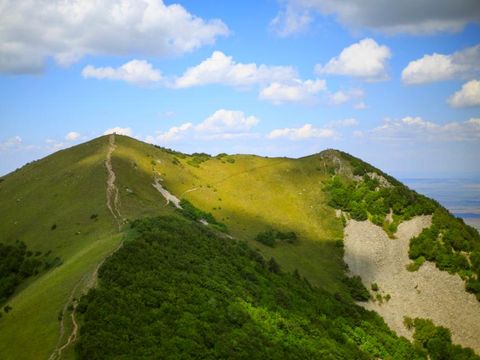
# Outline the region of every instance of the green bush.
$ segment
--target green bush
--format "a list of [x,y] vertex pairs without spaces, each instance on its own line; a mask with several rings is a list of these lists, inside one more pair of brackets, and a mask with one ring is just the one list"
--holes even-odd
[[370,295],[359,276],[354,276],[352,277],[345,277],[343,278],[343,282],[347,287],[349,291],[351,296],[354,300],[361,301],[367,301],[370,299]]
[[416,319],[408,321],[415,330],[413,337],[415,344],[428,352],[430,359],[434,360],[457,359],[463,359],[480,360],[480,357],[474,354],[473,350],[469,348],[463,348],[457,345],[452,345],[450,331],[446,328],[439,326],[435,326],[431,320],[416,318]]
[[211,225],[223,232],[227,232],[228,230],[226,225],[222,223],[217,221],[211,213],[205,212],[197,208],[191,203],[187,199],[182,199],[180,202],[181,209],[177,209],[182,215],[192,220],[198,221],[202,220],[206,221]]
[[418,270],[423,264],[426,260],[424,256],[421,256],[417,258],[411,263],[406,266],[406,269],[411,272],[418,271]]
[[203,153],[193,153],[191,156],[190,160],[187,161],[187,165],[188,164],[195,167],[199,167],[201,163],[202,163],[211,159],[211,156],[209,154]]
[[270,247],[274,247],[277,242],[282,242],[293,243],[297,242],[297,237],[296,233],[291,231],[289,232],[283,232],[276,230],[270,230],[272,229],[259,233],[255,238],[255,240],[265,245]]

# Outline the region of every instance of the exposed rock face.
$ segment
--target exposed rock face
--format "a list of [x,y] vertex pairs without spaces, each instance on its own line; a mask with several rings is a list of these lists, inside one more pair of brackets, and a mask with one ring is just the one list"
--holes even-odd
[[395,239],[389,239],[384,230],[368,221],[361,222],[350,220],[345,229],[345,261],[353,274],[360,276],[368,289],[372,283],[378,284],[380,294],[384,296],[390,295],[391,299],[382,303],[375,301],[359,304],[366,308],[378,312],[390,327],[400,335],[411,339],[412,334],[406,328],[403,323],[404,316],[432,319],[435,324],[449,328],[452,333],[452,341],[463,346],[468,346],[480,354],[480,304],[474,295],[466,292],[464,281],[457,275],[451,275],[444,271],[437,269],[433,263],[427,262],[416,272],[409,272],[405,266],[411,262],[408,257],[409,240],[431,225],[431,216],[420,216],[400,224]]

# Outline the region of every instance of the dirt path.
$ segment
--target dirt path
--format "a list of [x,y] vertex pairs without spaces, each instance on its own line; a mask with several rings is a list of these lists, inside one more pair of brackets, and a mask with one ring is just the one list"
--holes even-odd
[[[70,336],[66,344],[60,347],[61,340],[63,339],[65,332],[65,316],[68,310],[68,306],[73,303],[74,296],[77,290],[84,280],[84,276],[75,286],[70,294],[68,301],[65,304],[62,310],[60,322],[60,331],[59,338],[56,345],[54,352],[50,355],[49,360],[53,360],[61,358],[61,354],[65,347],[69,345],[70,341]],[[72,321],[74,318],[72,316]],[[76,324],[76,320],[75,322],[74,324]]]
[[[61,359],[63,351],[76,341],[79,327],[76,318],[76,311],[78,302],[75,298],[75,294],[80,297],[88,292],[92,288],[96,286],[98,281],[98,271],[108,257],[114,254],[124,244],[120,243],[117,247],[100,261],[92,272],[84,275],[71,291],[69,298],[62,310],[62,317],[60,321],[60,332],[58,341],[54,351],[49,358],[49,360]],[[115,139],[114,134],[109,136],[109,146],[105,162],[108,175],[106,185],[106,204],[117,224],[120,232],[123,219],[119,207],[119,194],[118,189],[115,184],[116,176],[112,166],[111,159],[112,154],[115,149]],[[66,342],[61,347],[60,344],[65,334],[65,316],[70,305],[73,307],[70,314],[72,325],[72,330]],[[81,291],[77,294],[79,287]]]
[[122,216],[119,209],[119,192],[117,187],[115,184],[116,176],[112,166],[111,158],[112,154],[115,149],[115,135],[111,134],[109,137],[109,146],[105,163],[106,168],[108,173],[106,193],[106,197],[107,199],[106,204],[112,215],[117,223],[119,230],[120,230],[123,220]]
[[480,304],[473,295],[465,291],[465,282],[457,275],[452,275],[435,267],[434,263],[426,262],[417,272],[409,272],[406,267],[411,261],[408,257],[409,242],[411,238],[418,235],[422,229],[431,225],[431,216],[419,216],[400,224],[395,239],[389,239],[384,230],[368,221],[362,222],[350,220],[345,229],[345,261],[353,274],[361,276],[366,287],[370,289],[372,283],[377,283],[382,296],[390,295],[391,299],[380,304],[378,301],[359,304],[366,308],[378,312],[392,329],[400,335],[411,339],[412,335],[404,326],[403,321],[405,316],[431,319],[435,324],[450,328],[452,335],[452,341],[457,344],[470,347],[480,354]]

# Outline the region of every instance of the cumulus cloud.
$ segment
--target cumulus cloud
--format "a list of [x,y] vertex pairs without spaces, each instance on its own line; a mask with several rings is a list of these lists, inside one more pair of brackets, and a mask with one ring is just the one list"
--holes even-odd
[[448,100],[449,105],[453,107],[467,107],[480,106],[480,80],[471,80],[463,85],[461,89],[453,94]]
[[435,53],[430,55],[425,55],[421,58],[410,62],[402,72],[402,81],[407,84],[422,84],[431,82],[447,80],[457,78],[464,78],[475,75],[480,73],[480,45],[477,45],[448,55]]
[[398,120],[387,120],[380,126],[369,131],[363,133],[363,135],[378,139],[391,141],[396,140],[410,141],[414,140],[423,141],[476,141],[480,140],[480,119],[476,118],[472,118],[466,121],[460,122],[452,122],[444,124],[440,124],[425,120],[420,117],[414,117],[408,116]]
[[102,134],[104,135],[115,134],[128,136],[132,136],[132,129],[128,127],[123,128],[121,127],[115,127],[113,128],[108,129]]
[[193,124],[189,122],[187,123],[182,124],[179,126],[174,126],[165,132],[159,132],[156,137],[156,140],[160,142],[167,142],[180,139],[183,135],[185,133],[191,129],[192,129],[193,125]]
[[258,65],[254,63],[239,63],[233,60],[233,58],[219,51],[215,51],[211,56],[197,65],[189,68],[179,77],[174,81],[173,88],[185,88],[213,84],[220,84],[230,86],[241,89],[246,89],[256,86],[259,90],[259,98],[277,104],[288,102],[307,102],[312,100],[314,95],[321,91],[326,89],[326,84],[324,80],[304,80],[300,79],[295,68],[288,66],[284,66]]
[[260,99],[272,102],[274,104],[281,104],[287,102],[307,102],[312,100],[314,95],[322,91],[326,90],[326,84],[325,80],[306,80],[304,81],[296,79],[286,83],[274,82],[261,90],[259,96]]
[[255,116],[247,116],[241,111],[228,110],[224,109],[220,109],[210,116],[208,117],[201,123],[196,126],[196,130],[200,132],[219,133],[238,133],[248,131],[253,127],[257,125],[259,121]]
[[253,115],[247,116],[243,111],[223,109],[219,109],[202,121],[196,125],[190,122],[184,123],[179,126],[174,126],[164,132],[159,132],[154,136],[147,137],[147,142],[155,142],[162,143],[180,140],[186,138],[191,138],[203,140],[220,139],[231,139],[245,137],[257,136],[250,131],[259,123],[259,119]]
[[329,128],[317,128],[310,124],[306,124],[301,127],[297,128],[289,128],[275,129],[270,132],[267,136],[267,138],[272,139],[283,138],[287,138],[291,140],[298,140],[314,138],[331,138],[336,136],[337,134],[333,129]]
[[91,65],[86,66],[82,71],[83,77],[88,78],[115,80],[124,81],[131,84],[140,85],[146,85],[158,83],[162,80],[162,75],[160,71],[156,69],[154,69],[152,65],[146,61],[142,60],[133,60],[128,62],[117,68],[107,67],[95,67]]
[[358,77],[367,81],[376,81],[388,79],[387,68],[387,62],[391,55],[389,48],[383,45],[379,45],[374,39],[366,38],[342,50],[339,56],[330,59],[328,63],[324,65],[318,64],[315,67],[315,71],[319,74],[325,74],[342,75]]
[[295,69],[289,66],[277,66],[257,65],[254,63],[238,63],[234,61],[232,57],[226,55],[220,51],[214,51],[211,56],[197,65],[186,70],[183,75],[176,79],[174,86],[178,88],[184,88],[212,84],[221,84],[236,87],[247,87],[256,84],[263,84],[275,81],[285,81],[297,77],[297,73]]
[[65,140],[69,141],[73,141],[77,140],[80,136],[80,133],[74,131],[67,133],[65,136]]
[[124,56],[132,53],[149,56],[163,56],[178,55],[192,51],[204,45],[213,44],[218,37],[228,35],[229,31],[226,25],[219,19],[205,20],[190,13],[179,4],[166,5],[162,0],[106,0],[102,1],[54,0],[49,1],[29,0],[20,1],[6,0],[1,2],[0,21],[0,73],[34,73],[42,71],[46,58],[53,57],[58,64],[66,66],[75,62],[87,55],[105,55]]
[[330,93],[328,96],[328,100],[330,104],[335,105],[340,105],[349,102],[353,100],[357,100],[364,97],[364,91],[360,89],[350,89],[348,90],[340,90],[336,92]]
[[[317,13],[325,16],[332,15],[341,23],[349,28],[356,30],[361,29],[367,29],[380,31],[390,34],[404,33],[414,35],[431,34],[439,32],[458,32],[471,22],[480,22],[480,6],[477,0],[424,0],[420,1],[414,0],[394,1],[382,0],[287,0],[282,2],[281,11],[273,21],[279,27],[278,32],[289,35],[303,30],[310,20],[312,13]],[[310,19],[302,22],[301,18]],[[302,27],[296,24],[304,24]]]

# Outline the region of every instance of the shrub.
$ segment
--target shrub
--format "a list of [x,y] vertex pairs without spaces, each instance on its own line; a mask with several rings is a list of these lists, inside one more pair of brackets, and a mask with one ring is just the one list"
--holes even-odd
[[214,216],[211,213],[205,212],[197,208],[191,203],[187,199],[182,199],[180,202],[181,209],[177,209],[182,215],[192,220],[198,221],[203,220],[207,221],[211,225],[223,232],[227,232],[228,230],[226,225],[216,220]]
[[370,299],[370,295],[368,291],[364,285],[360,277],[358,276],[349,277],[346,276],[343,278],[343,282],[347,287],[351,296],[354,300],[361,301],[367,301]]
[[255,240],[265,245],[273,248],[276,242],[275,233],[271,230],[267,230],[267,231],[257,234]]
[[371,286],[372,291],[376,291],[375,292],[379,291],[379,288],[377,283],[372,283]]
[[287,232],[283,232],[276,230],[270,230],[272,229],[259,233],[255,238],[255,240],[267,246],[272,247],[276,245],[277,241],[281,242],[294,243],[297,241],[297,236],[295,232],[291,231]]

